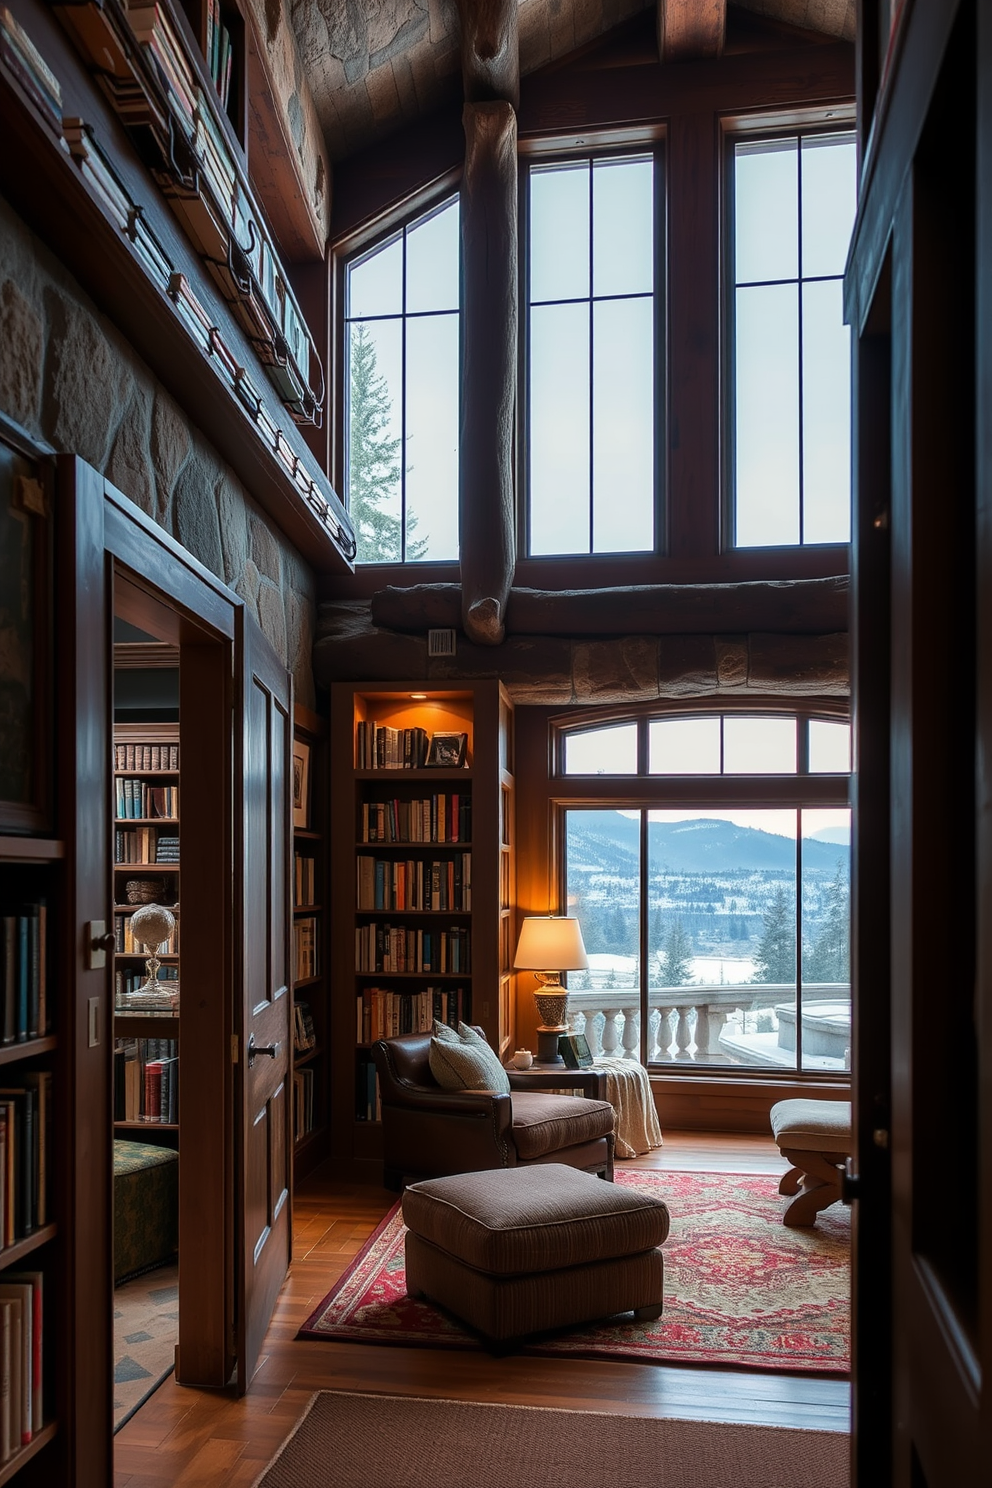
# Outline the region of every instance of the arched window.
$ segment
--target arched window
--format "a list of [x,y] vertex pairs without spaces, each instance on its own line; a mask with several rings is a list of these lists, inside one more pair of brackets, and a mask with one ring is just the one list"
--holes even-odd
[[646,714],[589,725],[559,725],[556,743],[562,902],[580,921],[590,966],[569,976],[570,1019],[597,1051],[624,1053],[652,1064],[838,1074],[850,1065],[850,811],[848,803],[851,728],[845,718],[811,712],[725,711]]

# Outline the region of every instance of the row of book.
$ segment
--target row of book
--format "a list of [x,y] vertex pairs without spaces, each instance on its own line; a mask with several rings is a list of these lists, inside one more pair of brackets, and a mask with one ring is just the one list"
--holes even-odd
[[294,881],[293,900],[294,906],[309,906],[315,904],[315,860],[313,855],[296,852],[294,856]]
[[114,1059],[114,1120],[124,1122],[147,1122],[153,1124],[176,1124],[178,1120],[179,1077],[178,1060],[178,1042],[175,1038],[139,1039],[129,1038],[115,1040]]
[[372,800],[362,803],[361,812],[360,841],[365,842],[398,843],[424,842],[429,843],[470,842],[472,833],[471,794],[452,792],[408,800],[394,798]]
[[160,836],[158,827],[142,826],[133,828],[120,828],[115,831],[115,863],[121,864],[179,863],[179,837],[173,834]]
[[57,79],[31,40],[6,6],[0,6],[0,61],[13,76],[47,123],[57,134],[61,134],[62,106],[61,88]]
[[50,1222],[49,1184],[51,1168],[52,1122],[52,1075],[50,1071],[22,1072],[0,1088],[0,1234],[5,1249]]
[[206,31],[206,60],[222,106],[226,110],[228,106],[233,68],[233,51],[231,34],[222,21],[218,0],[207,0]]
[[[153,949],[135,941],[131,927],[131,915],[115,914],[114,919],[115,951],[120,954],[149,956]],[[179,955],[179,924],[177,920],[173,931],[169,938],[154,949],[156,955]]]
[[51,1020],[47,991],[47,903],[40,899],[0,912],[0,1026],[4,1045],[46,1035],[50,1031]]
[[299,981],[319,975],[319,948],[316,916],[307,916],[295,919],[293,926],[293,981]]
[[417,1032],[430,1032],[435,1022],[446,1023],[453,1027],[468,1017],[469,1000],[464,987],[445,988],[428,986],[420,992],[397,991],[375,987],[364,989],[356,998],[356,1035],[358,1044],[369,1044],[379,1039]]
[[314,1070],[307,1068],[293,1072],[293,1119],[294,1141],[298,1144],[314,1127]]
[[385,924],[370,924],[356,927],[356,970],[361,973],[377,972],[452,975],[467,974],[470,970],[470,931],[463,927],[452,927],[446,930],[413,929]]
[[177,820],[179,813],[179,789],[177,785],[163,786],[149,785],[145,779],[131,777],[116,777],[115,782],[116,816],[120,819],[160,819]]
[[305,1053],[316,1047],[316,1031],[309,1005],[306,1001],[294,1003],[294,1051],[298,1054]]
[[44,1281],[42,1271],[6,1271],[0,1277],[0,1465],[6,1463],[19,1451],[30,1444],[43,1425],[43,1391]]
[[378,910],[448,912],[468,912],[471,908],[471,853],[463,852],[446,859],[382,860],[363,855],[356,857],[358,910]]
[[356,1075],[356,1119],[360,1121],[380,1121],[382,1115],[379,1082],[374,1062],[370,1059],[359,1059]]
[[430,735],[421,726],[400,729],[377,723],[373,720],[361,720],[357,726],[356,769],[369,769],[423,768],[426,764],[429,751]]
[[154,773],[179,770],[179,744],[129,742],[115,744],[115,771],[133,771],[140,770]]

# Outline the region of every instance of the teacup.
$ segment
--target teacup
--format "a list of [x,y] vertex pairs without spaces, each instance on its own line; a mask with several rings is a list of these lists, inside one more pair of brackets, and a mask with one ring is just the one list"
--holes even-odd
[[521,1049],[514,1052],[511,1061],[514,1067],[520,1070],[524,1070],[530,1068],[533,1063],[534,1057],[530,1050]]

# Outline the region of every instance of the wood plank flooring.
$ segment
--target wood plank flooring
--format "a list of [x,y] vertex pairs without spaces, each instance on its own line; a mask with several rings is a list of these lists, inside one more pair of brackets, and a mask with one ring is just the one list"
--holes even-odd
[[[314,1391],[323,1388],[455,1398],[652,1416],[738,1421],[812,1429],[848,1429],[850,1389],[845,1382],[765,1374],[581,1360],[478,1355],[418,1349],[295,1341],[296,1331],[363,1244],[396,1197],[383,1189],[335,1184],[317,1174],[296,1193],[294,1208],[294,1261],[267,1335],[263,1362],[246,1397],[182,1388],[170,1377],[115,1438],[115,1488],[248,1488],[295,1425]],[[682,1170],[781,1173],[785,1166],[769,1137],[670,1132],[663,1148],[631,1165]]]

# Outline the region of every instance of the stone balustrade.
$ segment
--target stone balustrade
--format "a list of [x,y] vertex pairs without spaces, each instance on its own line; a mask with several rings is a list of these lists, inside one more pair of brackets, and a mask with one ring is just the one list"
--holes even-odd
[[[774,1009],[795,996],[794,984],[696,984],[688,986],[648,988],[649,1015],[647,1045],[648,1064],[680,1062],[711,1065],[741,1062],[722,1045],[721,1038],[729,1017],[736,1012],[744,1014],[761,1009]],[[567,1016],[571,1031],[584,1033],[594,1056],[639,1059],[641,1008],[638,987],[570,991]],[[811,984],[803,986],[803,1004],[839,998],[837,994],[850,991],[835,984]]]

